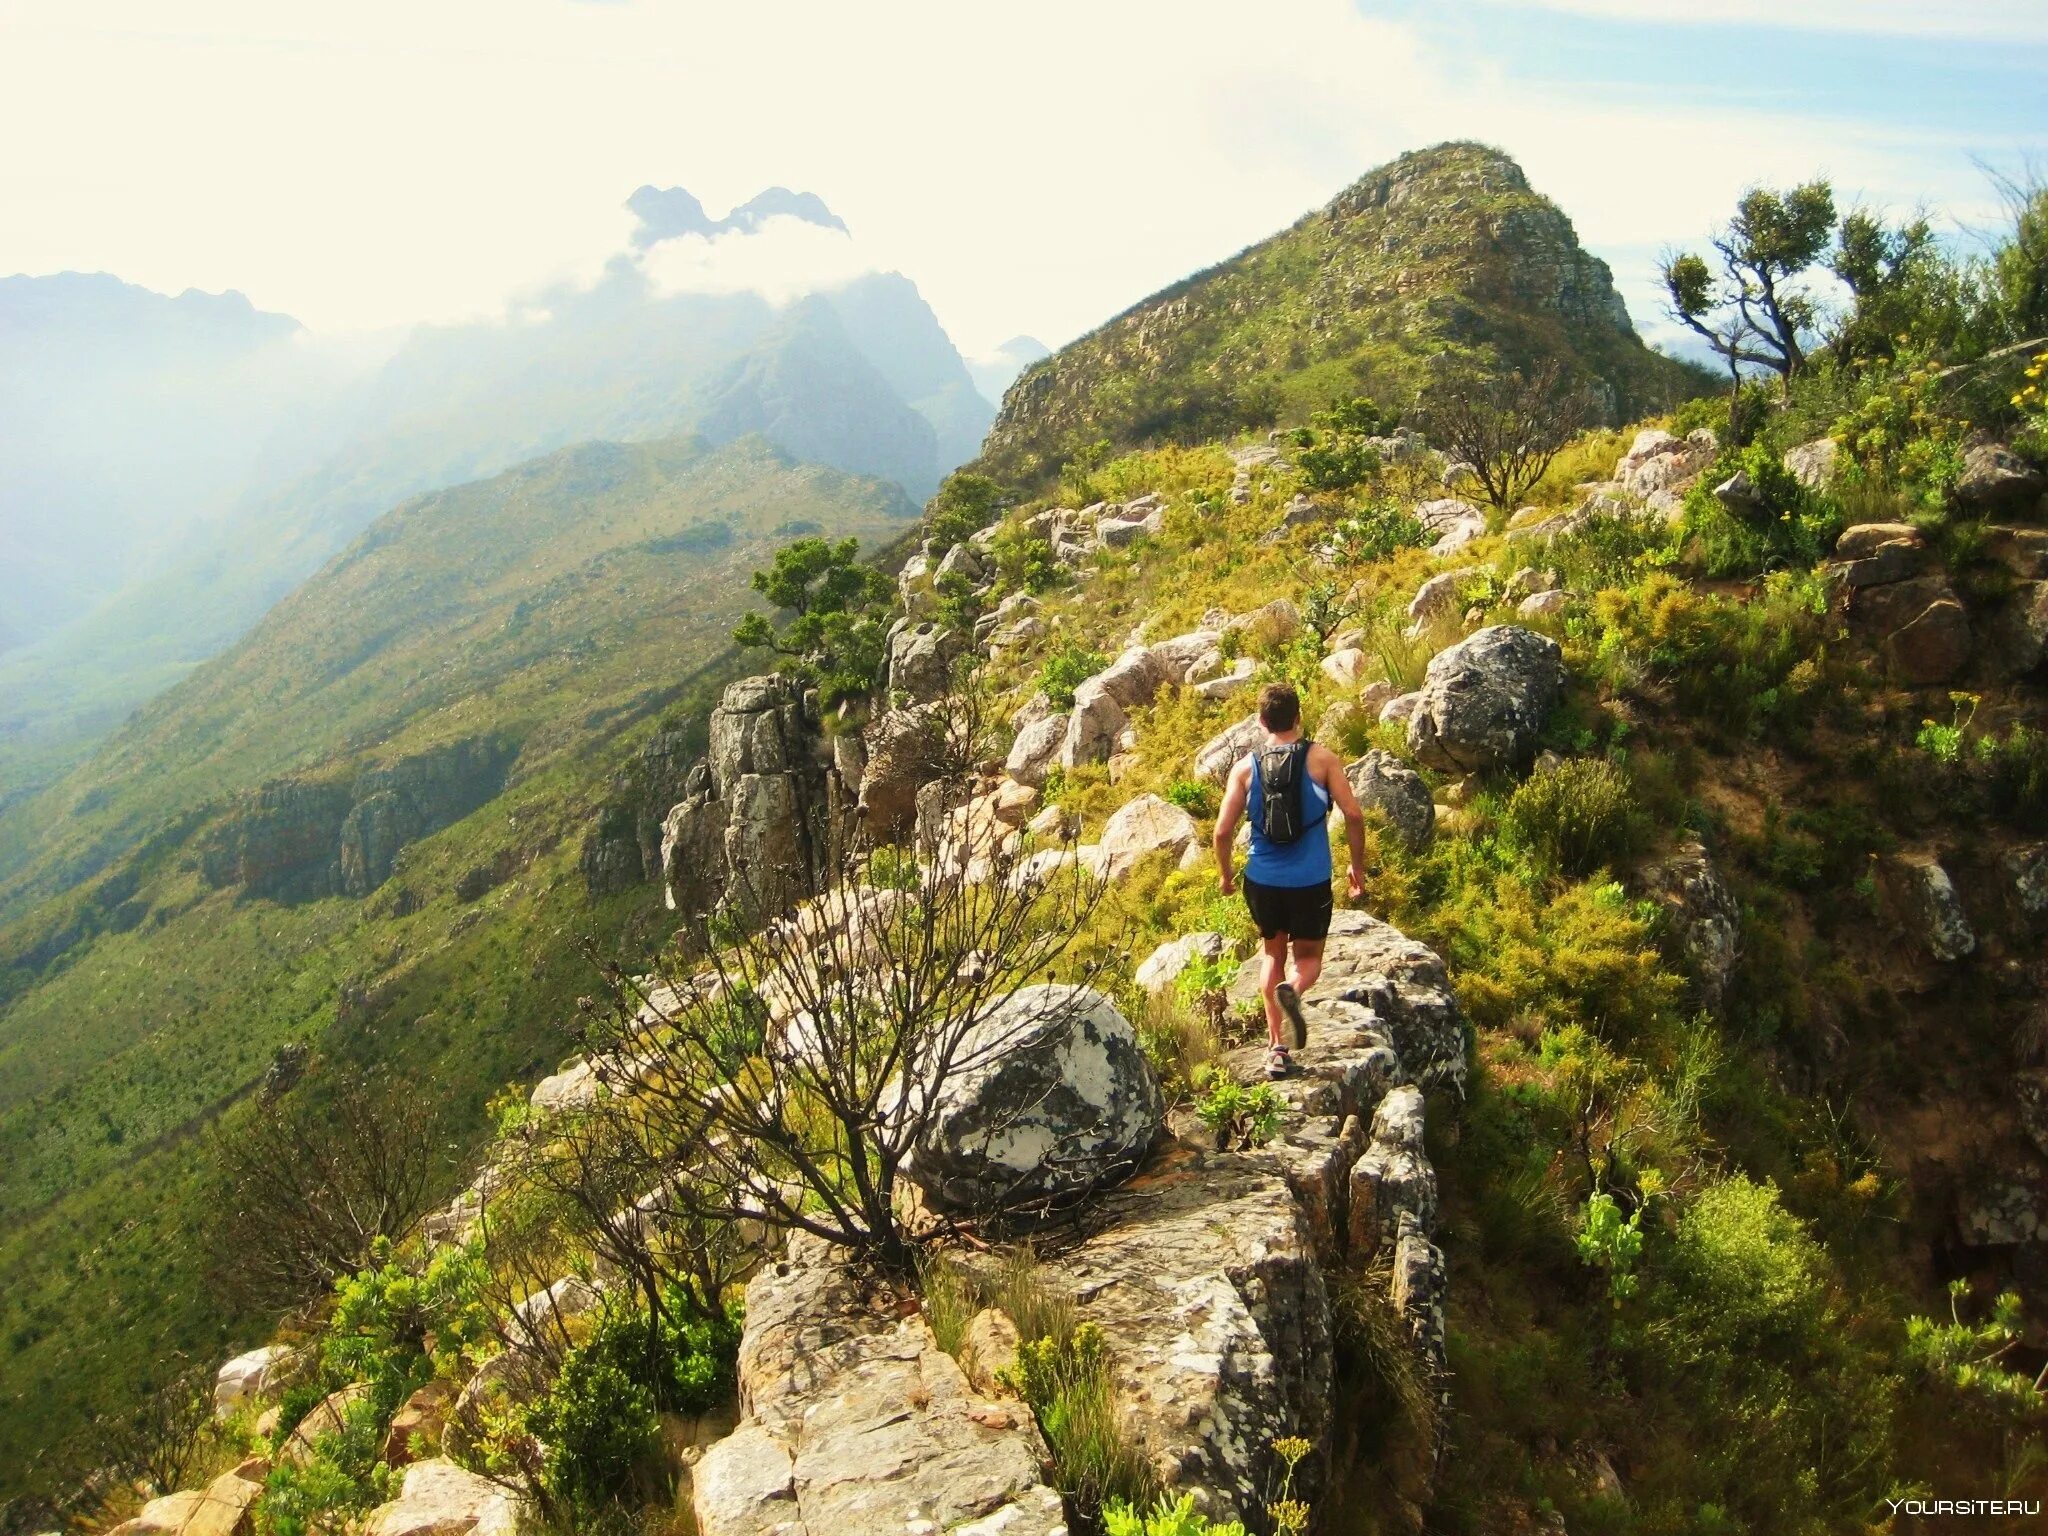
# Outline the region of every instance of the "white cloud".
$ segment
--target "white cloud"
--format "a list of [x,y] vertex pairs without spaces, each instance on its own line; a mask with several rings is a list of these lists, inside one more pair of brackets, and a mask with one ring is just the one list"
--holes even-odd
[[768,218],[754,232],[732,230],[714,236],[688,235],[660,241],[646,249],[639,263],[657,292],[666,294],[685,292],[709,293],[757,292],[778,305],[804,294],[840,286],[877,268],[852,236],[790,216]]
[[1901,36],[2048,41],[2048,10],[2029,0],[1796,0],[1690,0],[1680,9],[1666,0],[1497,0],[1507,3],[1629,22],[1728,25]]
[[[1235,0],[1046,0],[1025,9],[907,0],[861,6],[777,0],[741,7],[544,0],[359,0],[349,8],[279,7],[267,0],[184,0],[174,32],[153,0],[0,0],[0,136],[34,151],[0,158],[0,251],[23,270],[108,269],[160,289],[237,287],[324,330],[491,315],[552,279],[590,280],[627,241],[623,199],[638,184],[685,185],[711,207],[731,206],[773,183],[820,193],[858,236],[839,245],[806,227],[753,249],[708,241],[661,254],[658,277],[666,284],[807,284],[845,264],[912,275],[964,350],[983,353],[1019,331],[1059,344],[1153,290],[1284,226],[1368,168],[1404,150],[1455,136],[1489,139],[1514,153],[1598,250],[1698,238],[1746,183],[1831,171],[1845,189],[1897,204],[1981,186],[1963,145],[1843,122],[1676,105],[1510,81],[1482,55],[1442,58],[1414,31],[1341,0],[1267,0],[1253,21]],[[1645,14],[1626,0],[1547,0]],[[1733,13],[1750,0],[1704,0],[1709,14]]]

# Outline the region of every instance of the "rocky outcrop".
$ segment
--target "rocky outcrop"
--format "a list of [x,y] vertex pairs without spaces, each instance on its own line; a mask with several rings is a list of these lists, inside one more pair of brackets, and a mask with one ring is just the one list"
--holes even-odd
[[932,621],[913,623],[906,619],[894,626],[889,635],[885,695],[907,704],[927,703],[942,696],[949,689],[954,662],[968,650],[965,640],[956,632]]
[[955,1360],[940,1350],[922,1316],[901,1316],[891,1297],[868,1297],[858,1277],[817,1241],[799,1235],[785,1260],[765,1268],[747,1287],[745,1332],[738,1364],[742,1420],[735,1432],[706,1451],[692,1479],[693,1511],[699,1536],[924,1536],[936,1531],[983,1536],[1053,1536],[1066,1530],[1062,1499],[1042,1478],[1049,1453],[1028,1408],[978,1395]]
[[593,895],[613,894],[639,884],[658,882],[662,876],[661,851],[663,824],[670,809],[684,797],[689,774],[701,754],[693,749],[691,733],[677,730],[660,732],[639,750],[608,787],[607,797],[587,833],[579,857],[579,870]]
[[223,1416],[232,1413],[237,1407],[270,1394],[293,1375],[301,1360],[299,1352],[285,1345],[271,1344],[230,1359],[217,1371],[214,1393],[215,1412]]
[[1526,769],[1534,756],[1538,737],[1563,691],[1565,676],[1561,650],[1555,641],[1518,626],[1502,626],[1484,628],[1432,658],[1408,722],[1407,737],[1410,753],[1427,766],[1455,772],[1487,771],[1498,768]]
[[1920,922],[1927,950],[1938,962],[1954,962],[1972,953],[1977,947],[1977,938],[1950,875],[1940,863],[1930,857],[1912,857],[1901,861],[1908,902]]
[[113,1528],[108,1536],[247,1536],[253,1527],[253,1508],[264,1490],[263,1479],[269,1468],[261,1460],[215,1477],[204,1489],[178,1492],[149,1501],[138,1516]]
[[1420,503],[1412,513],[1422,525],[1425,535],[1431,538],[1430,553],[1439,556],[1450,554],[1479,538],[1486,532],[1486,518],[1479,509],[1460,499],[1444,498]]
[[240,798],[200,849],[200,871],[214,887],[239,886],[251,894],[288,902],[340,894],[364,896],[388,879],[402,848],[468,815],[501,791],[518,746],[508,739],[493,736],[468,739],[365,770],[351,779],[289,779],[273,781]]
[[939,1208],[985,1215],[1022,1206],[1073,1201],[1128,1173],[1156,1137],[1165,1108],[1157,1078],[1129,1022],[1106,997],[1085,987],[1047,984],[1020,988],[964,1032],[953,1055],[952,1069],[936,1089],[928,1132],[906,1167],[905,1173]]
[[1979,513],[1996,513],[2029,506],[2038,501],[2048,484],[2041,473],[2006,446],[1987,440],[1977,440],[1966,446],[1962,471],[1950,490],[1950,501],[1961,510]]
[[1928,554],[1925,537],[1909,523],[1856,524],[1844,530],[1837,540],[1833,560],[1827,567],[1828,574],[1850,588],[1889,585],[1920,574]]
[[778,911],[817,886],[825,873],[825,829],[828,793],[817,722],[799,685],[779,676],[761,676],[732,683],[711,716],[709,753],[689,777],[686,797],[671,810],[663,826],[662,860],[668,905],[695,918],[734,901],[753,911]]
[[1716,434],[1703,427],[1682,439],[1662,430],[1639,431],[1615,469],[1614,482],[1623,494],[1647,505],[1651,511],[1671,516],[1678,508],[1684,491],[1712,464],[1717,452]]
[[1193,765],[1197,777],[1206,782],[1219,784],[1225,781],[1238,761],[1257,748],[1265,736],[1255,713],[1227,728],[1209,741],[1197,752]]
[[1877,640],[1895,676],[1903,683],[1919,686],[1950,681],[1961,671],[1971,656],[1972,632],[1968,615],[1946,577],[1937,574],[1851,588],[1846,609],[1852,627]]

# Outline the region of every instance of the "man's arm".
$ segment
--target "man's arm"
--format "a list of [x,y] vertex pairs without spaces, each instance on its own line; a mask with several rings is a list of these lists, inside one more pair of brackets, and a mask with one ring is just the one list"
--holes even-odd
[[1233,849],[1236,831],[1245,809],[1248,793],[1251,760],[1247,757],[1234,767],[1228,779],[1225,796],[1218,813],[1213,839],[1213,845],[1219,867],[1220,887],[1224,895],[1232,894],[1235,888]]
[[1322,761],[1310,765],[1311,770],[1329,793],[1333,804],[1344,816],[1349,856],[1348,888],[1352,900],[1363,897],[1364,857],[1364,827],[1361,809],[1338,756],[1327,748],[1317,745],[1315,749]]

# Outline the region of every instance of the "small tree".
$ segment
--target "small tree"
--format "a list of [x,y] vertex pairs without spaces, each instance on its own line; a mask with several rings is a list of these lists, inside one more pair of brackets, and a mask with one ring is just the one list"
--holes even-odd
[[826,707],[871,690],[880,671],[885,649],[885,611],[894,589],[885,573],[858,560],[858,539],[852,537],[836,542],[813,536],[799,539],[778,551],[770,570],[753,572],[752,587],[791,618],[780,630],[760,611],[747,614],[732,633],[740,646],[766,648],[792,660],[791,672],[819,686]]
[[1590,411],[1589,395],[1567,373],[1563,365],[1553,358],[1525,372],[1484,372],[1468,367],[1454,368],[1437,377],[1423,394],[1422,413],[1428,438],[1445,453],[1472,466],[1488,504],[1501,511],[1512,509],[1542,476],[1560,449],[1584,426]]
[[365,1266],[378,1239],[395,1239],[407,1233],[427,1210],[437,1183],[451,1166],[423,1096],[387,1078],[347,1071],[325,1082],[310,1078],[271,1104],[258,1106],[242,1121],[213,1133],[212,1152],[225,1181],[217,1266],[225,1284],[257,1305],[291,1306],[328,1292],[336,1280]]
[[1670,315],[1705,341],[1727,363],[1733,387],[1744,366],[1764,367],[1787,380],[1805,364],[1804,345],[1820,320],[1820,305],[1802,280],[1827,249],[1837,219],[1831,185],[1818,179],[1782,192],[1756,186],[1743,195],[1731,220],[1712,240],[1715,262],[1691,251],[1668,256],[1659,268],[1670,302]]
[[623,1086],[590,1112],[585,1145],[602,1148],[600,1187],[633,1200],[695,1245],[700,1234],[754,1224],[813,1234],[901,1271],[909,1268],[916,1239],[904,1226],[904,1169],[934,1125],[938,1087],[1074,1007],[1060,992],[1039,993],[1041,1008],[1010,1006],[993,1032],[982,1028],[1022,984],[1047,979],[1100,898],[1103,883],[1068,852],[1046,871],[994,849],[941,848],[917,867],[905,890],[863,885],[871,853],[859,838],[842,834],[833,874],[814,902],[748,938],[704,936],[704,965],[692,976],[635,979],[609,971],[610,1001],[588,1012],[583,1044],[600,1078]]

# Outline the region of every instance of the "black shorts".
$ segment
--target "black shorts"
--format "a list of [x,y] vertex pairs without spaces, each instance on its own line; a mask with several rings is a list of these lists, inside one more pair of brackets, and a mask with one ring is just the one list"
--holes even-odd
[[1262,937],[1269,940],[1283,933],[1293,939],[1316,941],[1326,938],[1333,916],[1333,891],[1329,883],[1305,887],[1268,886],[1244,877],[1242,882],[1245,899],[1251,916]]

